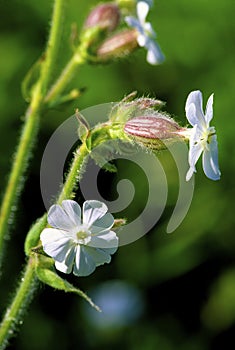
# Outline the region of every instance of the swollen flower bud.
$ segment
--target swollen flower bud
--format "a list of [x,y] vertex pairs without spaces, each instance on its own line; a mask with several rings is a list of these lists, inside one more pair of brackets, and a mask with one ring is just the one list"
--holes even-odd
[[85,29],[98,26],[102,29],[109,31],[113,31],[118,25],[120,20],[120,13],[119,8],[116,4],[112,3],[105,3],[107,4],[102,4],[95,7],[91,12],[87,18],[84,25]]
[[99,47],[97,51],[97,56],[101,61],[105,61],[110,59],[122,57],[129,54],[131,52],[138,46],[137,39],[137,32],[134,30],[126,30],[112,36],[104,41]]
[[184,140],[184,137],[181,132],[182,132],[183,128],[181,127],[171,118],[162,113],[156,112],[155,114],[151,115],[138,116],[127,121],[124,127],[124,131],[127,135],[131,137],[137,142],[145,146],[150,148],[159,150],[167,148],[167,146],[180,139]]

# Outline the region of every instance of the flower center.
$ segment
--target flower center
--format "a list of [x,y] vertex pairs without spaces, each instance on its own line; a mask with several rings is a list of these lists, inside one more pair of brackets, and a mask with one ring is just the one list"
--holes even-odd
[[200,139],[200,141],[205,149],[206,148],[207,148],[211,141],[212,137],[212,136],[216,134],[214,127],[211,127],[207,129],[202,135]]
[[88,230],[82,229],[76,233],[76,236],[77,240],[76,238],[77,243],[85,245],[90,241],[91,237],[91,232]]

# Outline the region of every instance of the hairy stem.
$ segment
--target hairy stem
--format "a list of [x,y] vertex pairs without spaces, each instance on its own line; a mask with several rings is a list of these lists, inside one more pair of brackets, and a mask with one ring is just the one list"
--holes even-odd
[[12,168],[6,188],[1,207],[0,214],[0,266],[3,257],[3,253],[5,244],[5,239],[8,238],[6,232],[9,224],[11,223],[12,219],[14,205],[18,196],[23,185],[24,178],[23,178],[27,165],[33,146],[37,134],[39,122],[39,106],[35,106],[37,107],[32,110],[30,106],[25,116],[25,122],[20,139],[17,150],[15,154],[14,160]]
[[6,348],[8,344],[8,341],[14,334],[15,329],[19,327],[17,326],[22,323],[22,320],[25,312],[32,299],[33,295],[36,290],[38,280],[37,279],[35,274],[34,265],[34,261],[30,258],[22,276],[20,284],[9,308],[7,308],[5,315],[2,322],[0,326],[0,350],[2,350]]
[[64,185],[58,198],[57,203],[60,203],[65,199],[71,198],[73,195],[73,191],[75,190],[78,183],[81,178],[81,169],[83,165],[86,160],[86,156],[87,156],[89,152],[85,144],[82,144],[76,152],[75,152],[73,161],[72,163],[68,174]]
[[41,77],[42,83],[42,93],[44,96],[47,92],[51,79],[54,68],[58,59],[58,54],[61,40],[61,36],[63,29],[64,7],[67,0],[55,0],[54,5],[51,23],[51,27],[48,40],[46,52],[46,58],[44,63],[42,67]]
[[15,155],[14,160],[9,178],[3,198],[0,210],[0,267],[2,260],[5,243],[7,227],[12,220],[11,215],[13,215],[13,210],[16,200],[20,193],[24,181],[24,176],[31,153],[37,136],[39,124],[39,116],[43,107],[43,98],[46,92],[57,57],[62,28],[63,13],[64,5],[66,0],[55,0],[52,18],[52,23],[46,51],[46,57],[42,68],[41,75],[35,89],[34,88],[32,100],[27,110],[25,117],[25,122],[23,129]]
[[65,67],[61,74],[57,80],[51,88],[45,98],[45,102],[48,103],[53,102],[51,101],[56,101],[60,95],[63,91],[65,86],[71,81],[75,74],[79,66],[83,64],[86,61],[84,57],[78,52],[76,52]]

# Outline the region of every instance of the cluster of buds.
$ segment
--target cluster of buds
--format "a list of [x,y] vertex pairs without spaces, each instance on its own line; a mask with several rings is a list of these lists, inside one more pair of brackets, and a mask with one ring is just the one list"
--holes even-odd
[[[96,62],[106,62],[110,60],[128,55],[139,46],[147,48],[147,61],[151,64],[158,64],[163,61],[164,57],[160,49],[154,39],[156,35],[155,34],[150,23],[145,21],[147,15],[149,10],[150,6],[146,1],[138,1],[136,9],[137,17],[129,16],[128,15],[136,2],[132,0],[125,1],[119,0],[119,1],[102,4],[95,7],[88,16],[85,22],[83,34],[86,39],[85,41],[89,41],[89,47],[91,52],[94,57],[90,57]],[[124,21],[130,28],[115,32],[121,21],[121,15],[125,15],[124,16]],[[127,16],[125,16],[126,11]]]

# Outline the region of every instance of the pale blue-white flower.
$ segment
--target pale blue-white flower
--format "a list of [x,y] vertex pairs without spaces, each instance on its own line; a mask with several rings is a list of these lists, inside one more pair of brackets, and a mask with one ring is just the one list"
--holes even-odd
[[203,102],[202,93],[199,91],[192,91],[188,96],[185,108],[186,112],[186,116],[189,122],[193,127],[192,129],[186,129],[189,133],[189,154],[188,159],[190,168],[189,169],[186,176],[186,180],[188,181],[196,170],[195,166],[202,153],[202,160],[203,168],[205,175],[209,178],[213,180],[219,180],[221,174],[219,169],[218,160],[218,149],[216,132],[214,127],[209,125],[213,117],[213,94],[208,98],[206,109],[204,115],[203,108]]
[[148,14],[150,6],[147,2],[143,1],[137,1],[137,18],[132,16],[125,16],[125,20],[128,25],[136,29],[138,33],[137,40],[140,47],[145,47],[147,51],[147,62],[153,65],[159,64],[163,62],[164,56],[159,46],[155,41],[156,37],[156,33],[154,31],[150,22],[146,22],[146,18]]
[[94,200],[88,200],[84,202],[82,210],[77,202],[70,200],[64,200],[61,205],[54,205],[49,209],[48,216],[48,222],[51,228],[45,228],[41,233],[40,237],[44,251],[55,260],[55,268],[64,273],[69,273],[72,271],[77,276],[86,276],[92,273],[98,265],[111,262],[111,255],[117,250],[118,244],[118,238],[115,232],[111,230],[114,222],[113,216],[107,212],[107,206],[102,202]]

